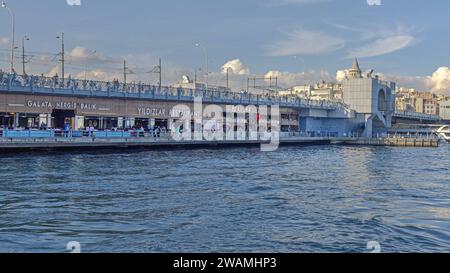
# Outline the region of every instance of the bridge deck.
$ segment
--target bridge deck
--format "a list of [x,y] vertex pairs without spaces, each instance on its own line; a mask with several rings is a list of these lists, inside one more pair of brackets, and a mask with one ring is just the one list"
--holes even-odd
[[304,99],[294,96],[280,96],[273,94],[255,94],[244,92],[233,92],[229,90],[221,90],[212,88],[207,90],[201,89],[191,89],[155,86],[138,83],[116,84],[109,82],[87,80],[67,79],[64,83],[57,79],[39,76],[31,76],[25,77],[6,74],[0,78],[0,91],[15,93],[28,93],[46,95],[57,95],[87,97],[113,98],[170,101],[193,102],[195,97],[201,97],[205,103],[223,104],[277,105],[284,107],[301,108],[308,108],[328,110],[344,109],[346,106],[341,103],[329,101],[321,101]]

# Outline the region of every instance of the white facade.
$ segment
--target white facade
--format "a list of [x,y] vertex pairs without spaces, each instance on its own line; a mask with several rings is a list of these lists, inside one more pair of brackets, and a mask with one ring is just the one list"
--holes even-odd
[[446,120],[450,120],[450,101],[444,101],[439,104],[439,114],[442,119]]
[[330,88],[326,89],[315,89],[311,91],[311,99],[324,100],[333,100],[334,98],[334,91]]
[[431,115],[439,115],[439,104],[434,100],[426,100],[424,103],[424,113]]
[[181,82],[176,84],[175,84],[171,87],[178,88],[189,89],[198,90],[202,90],[206,89],[206,85],[204,83],[192,82]]

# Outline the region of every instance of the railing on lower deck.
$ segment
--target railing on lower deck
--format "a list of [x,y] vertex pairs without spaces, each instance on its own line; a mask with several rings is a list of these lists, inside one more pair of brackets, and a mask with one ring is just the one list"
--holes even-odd
[[[69,131],[49,129],[47,130],[18,130],[0,129],[0,139],[7,140],[41,139],[39,140],[66,139],[139,139],[143,140],[148,139],[158,139],[170,141],[174,139],[175,134],[181,135],[180,133],[176,133],[164,131],[147,131],[141,130],[121,131]],[[278,136],[281,139],[296,138],[322,138],[341,137],[338,132],[326,131],[299,131],[294,131],[290,132],[279,132]],[[237,140],[255,140],[254,138],[255,134],[243,131],[232,132],[231,136]],[[272,135],[270,132],[260,132],[256,134],[257,139],[270,139]],[[344,137],[352,138],[362,136],[356,133],[348,132]],[[202,139],[209,134],[213,135],[213,132],[203,132]],[[229,133],[224,132],[223,135],[225,140],[230,137]],[[192,136],[193,138],[196,132],[192,132]]]
[[407,111],[402,112],[398,111],[394,113],[394,117],[410,119],[422,120],[431,121],[439,121],[443,119],[440,116],[427,114],[423,113]]
[[[147,135],[154,134],[151,132],[146,132],[138,130],[134,131],[91,131],[93,132],[85,131],[74,131],[52,130],[12,130],[4,129],[0,131],[0,137],[8,139],[23,139],[27,138],[32,139],[41,139],[64,138],[80,138],[84,137],[99,138],[119,138],[144,137]],[[157,135],[155,132],[155,136]]]

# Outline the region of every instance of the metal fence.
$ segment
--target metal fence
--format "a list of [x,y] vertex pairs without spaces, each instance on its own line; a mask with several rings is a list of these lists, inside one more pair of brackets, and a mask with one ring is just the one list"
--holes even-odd
[[403,112],[398,111],[394,113],[394,117],[403,118],[407,118],[419,120],[436,121],[442,120],[440,116],[427,114],[423,113],[407,111],[403,111]]
[[156,138],[167,137],[170,135],[168,132],[146,131],[139,130],[129,131],[79,131],[49,130],[14,130],[4,129],[0,131],[0,137],[6,139],[43,139],[66,138],[96,138],[103,139],[126,138],[137,138],[154,137]]

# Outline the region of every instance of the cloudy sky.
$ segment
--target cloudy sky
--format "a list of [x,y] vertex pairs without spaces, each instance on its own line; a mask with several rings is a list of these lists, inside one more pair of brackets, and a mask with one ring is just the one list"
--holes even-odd
[[[156,82],[156,75],[148,73],[157,63],[159,56],[163,59],[164,80],[166,84],[174,82],[184,74],[193,76],[197,69],[200,79],[205,70],[204,46],[208,52],[212,84],[224,85],[223,65],[235,73],[230,77],[236,89],[242,87],[248,75],[271,75],[280,77],[280,83],[285,86],[315,82],[320,79],[335,80],[337,71],[350,67],[353,57],[358,57],[363,69],[373,68],[387,78],[398,80],[400,85],[439,92],[450,92],[450,57],[449,50],[450,2],[446,0],[425,1],[421,0],[368,0],[374,3],[381,2],[381,5],[369,5],[367,0],[232,0],[222,1],[200,0],[171,0],[159,1],[137,0],[120,1],[102,0],[81,0],[81,6],[69,6],[66,0],[8,0],[8,4],[16,15],[16,44],[20,51],[22,38],[25,34],[31,38],[26,43],[28,65],[31,72],[51,74],[58,71],[58,58],[54,56],[59,50],[59,42],[55,37],[61,32],[65,32],[67,56],[67,72],[78,77],[84,76],[84,70],[88,70],[87,77],[103,78],[120,77],[123,59],[126,59],[135,79]],[[0,68],[8,69],[8,46],[10,34],[10,19],[6,10],[0,10]],[[21,72],[19,55],[17,51],[16,68]]]

